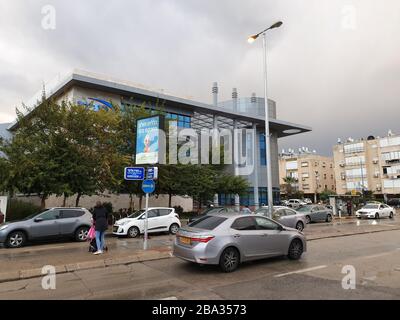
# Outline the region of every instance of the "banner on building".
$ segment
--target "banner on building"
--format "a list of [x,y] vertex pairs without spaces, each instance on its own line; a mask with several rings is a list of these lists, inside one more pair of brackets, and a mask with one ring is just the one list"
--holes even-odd
[[163,130],[164,117],[160,115],[150,117],[137,120],[136,131],[136,164],[155,164],[159,163],[160,158],[160,154],[162,143],[160,136],[160,131]]
[[8,197],[6,196],[0,196],[0,224],[6,221],[6,219],[7,203]]

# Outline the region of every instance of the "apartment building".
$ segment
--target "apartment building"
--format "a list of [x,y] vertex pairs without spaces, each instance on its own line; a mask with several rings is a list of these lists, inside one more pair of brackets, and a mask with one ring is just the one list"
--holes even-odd
[[336,183],[336,189],[338,194],[344,194],[348,192],[362,192],[362,190],[372,191],[375,195],[384,197],[393,195],[400,194],[400,135],[394,135],[390,130],[388,135],[384,138],[371,136],[365,139],[354,140],[350,138],[345,142],[339,142],[333,148]]
[[297,183],[293,185],[298,191],[304,192],[305,196],[308,197],[316,198],[318,194],[326,190],[330,190],[335,191],[336,187],[335,180],[334,167],[333,158],[316,154],[316,152],[309,152],[307,148],[302,148],[297,154],[291,150],[288,152],[281,152],[279,159],[279,170],[280,184],[285,185],[284,177],[292,177],[296,179]]

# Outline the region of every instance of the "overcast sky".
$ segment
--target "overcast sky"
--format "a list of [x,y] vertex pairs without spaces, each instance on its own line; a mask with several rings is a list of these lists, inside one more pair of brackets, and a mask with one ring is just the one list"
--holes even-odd
[[[263,96],[262,49],[261,40],[249,45],[246,40],[249,35],[257,32],[281,19],[285,24],[269,34],[268,63],[269,97],[277,102],[277,118],[313,127],[313,132],[279,140],[281,148],[306,146],[328,156],[338,137],[364,137],[370,134],[384,136],[389,128],[400,134],[400,1],[396,0],[217,0],[112,0],[58,0],[30,0],[20,1],[0,0],[0,123],[15,119],[15,107],[26,101],[41,88],[43,82],[47,82],[76,68],[125,79],[174,94],[205,102],[211,102],[211,86],[213,81],[219,81],[221,100],[230,98],[232,88],[237,86],[240,96],[250,96],[253,91]],[[45,30],[42,26],[42,7],[49,4],[56,9],[56,30]]]

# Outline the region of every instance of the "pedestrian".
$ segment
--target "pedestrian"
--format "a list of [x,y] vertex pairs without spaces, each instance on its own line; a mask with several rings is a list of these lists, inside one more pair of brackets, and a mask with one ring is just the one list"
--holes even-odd
[[108,213],[106,209],[99,200],[95,205],[93,212],[93,218],[95,226],[97,251],[93,253],[96,255],[101,254],[102,254],[105,247],[105,233],[108,228]]
[[351,201],[348,201],[346,207],[347,205],[347,210],[348,216],[351,216],[352,212],[352,205]]
[[0,225],[4,222],[4,218],[5,216],[1,211],[0,209]]
[[252,214],[252,211],[248,208],[250,207],[246,205],[242,210],[242,213],[245,214]]

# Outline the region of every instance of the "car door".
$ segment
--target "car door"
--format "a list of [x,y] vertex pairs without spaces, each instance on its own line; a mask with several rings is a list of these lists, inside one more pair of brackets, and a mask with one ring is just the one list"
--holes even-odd
[[[160,228],[161,225],[160,220],[159,210],[157,209],[152,209],[148,211],[148,232],[159,232],[161,231]],[[145,215],[142,217],[145,218]]]
[[33,219],[33,222],[30,228],[30,237],[34,239],[45,238],[49,238],[58,237],[60,234],[60,223],[59,225],[60,211],[57,209],[53,210],[49,210],[39,215]]
[[386,206],[382,204],[381,206],[380,204],[380,211],[382,212],[381,216],[386,217],[390,216],[389,215],[390,209]]
[[296,226],[297,220],[296,211],[294,210],[288,209],[284,209],[285,214],[283,219],[284,223],[282,223],[282,218],[280,221],[282,224],[291,228],[295,228]]
[[257,229],[262,233],[262,236],[257,244],[260,246],[260,250],[264,257],[268,257],[277,256],[285,254],[287,247],[287,235],[281,229],[280,225],[272,220],[265,217],[258,216],[255,217]]
[[255,217],[246,216],[237,218],[231,225],[232,235],[235,242],[239,248],[245,260],[249,260],[257,258],[263,256],[265,251],[262,246],[264,242],[262,237],[265,237],[264,232],[257,230],[256,224]]
[[58,222],[60,226],[60,235],[63,236],[71,235],[75,232],[75,228],[78,226],[79,222],[79,217],[83,215],[84,211],[83,210],[71,209],[64,209],[60,211],[60,218]]
[[167,231],[172,223],[173,216],[171,214],[172,210],[170,209],[164,208],[166,209],[158,209],[159,215],[159,221],[157,221],[160,231]]
[[[285,218],[286,218],[285,216],[286,214],[284,209],[279,209],[275,211],[274,211],[272,216],[273,220],[277,221],[283,224],[284,225],[286,225],[286,221],[287,222]],[[265,216],[267,216],[266,214]]]

